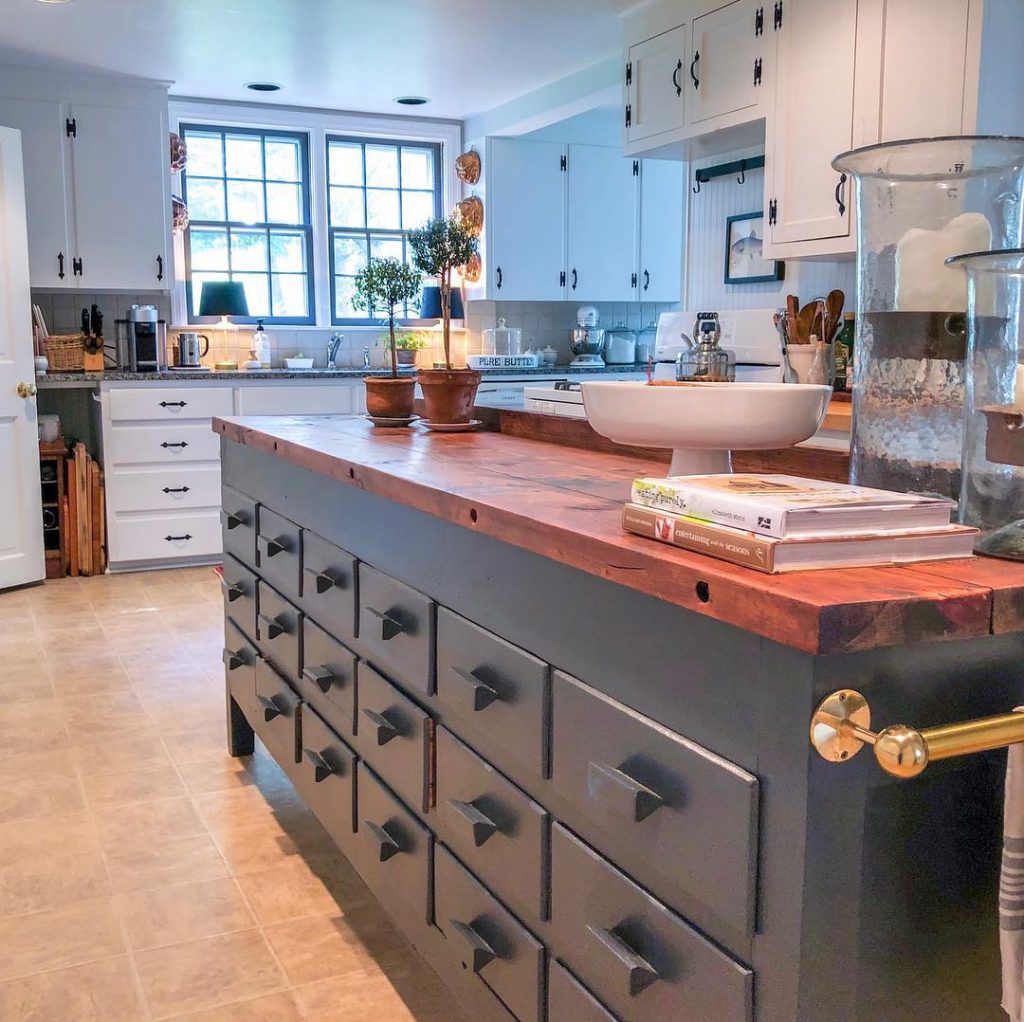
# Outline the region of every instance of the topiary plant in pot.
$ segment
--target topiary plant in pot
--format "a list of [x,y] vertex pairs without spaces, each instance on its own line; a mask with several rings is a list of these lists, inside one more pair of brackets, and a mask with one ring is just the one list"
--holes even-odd
[[355,277],[353,307],[371,313],[378,309],[386,310],[389,328],[389,345],[391,360],[391,375],[386,377],[365,377],[366,388],[367,415],[372,418],[405,419],[412,422],[415,399],[415,376],[399,376],[395,332],[395,313],[398,305],[416,299],[420,292],[421,278],[419,272],[394,258],[370,259],[369,264]]
[[409,232],[408,239],[416,268],[437,280],[440,293],[445,361],[444,369],[420,370],[418,377],[423,393],[428,423],[445,424],[464,424],[469,422],[481,373],[466,367],[453,368],[450,341],[452,273],[464,266],[478,252],[479,242],[472,229],[457,216],[429,220],[423,228]]

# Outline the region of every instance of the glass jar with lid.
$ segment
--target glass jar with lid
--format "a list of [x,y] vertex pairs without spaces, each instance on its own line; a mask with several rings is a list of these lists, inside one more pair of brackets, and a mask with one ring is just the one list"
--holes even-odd
[[636,344],[635,361],[639,364],[645,365],[654,360],[656,356],[657,325],[655,321],[651,321],[637,336]]
[[613,328],[607,331],[604,358],[606,364],[633,365],[636,359],[636,334],[623,323],[619,323]]
[[482,354],[486,355],[509,356],[517,356],[521,354],[522,329],[513,327],[507,327],[505,318],[500,318],[496,327],[485,328],[482,332]]

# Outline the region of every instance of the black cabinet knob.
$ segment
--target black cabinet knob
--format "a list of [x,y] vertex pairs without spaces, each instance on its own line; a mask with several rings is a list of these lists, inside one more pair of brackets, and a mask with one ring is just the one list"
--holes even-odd
[[470,829],[475,847],[482,847],[499,829],[496,823],[492,820],[473,803],[453,799],[449,801],[449,805],[456,815],[456,819]]
[[614,929],[610,930],[588,925],[584,951],[593,955],[595,959],[602,962],[609,975],[629,997],[635,997],[660,978],[656,969],[639,954]]
[[269,723],[277,717],[282,715],[283,712],[274,699],[262,696],[258,696],[258,700],[264,711],[264,718],[265,722]]
[[484,968],[498,957],[497,952],[479,932],[472,925],[453,919],[449,921],[451,929],[463,941],[469,954],[467,964],[475,974],[480,973]]
[[303,749],[304,756],[314,767],[314,777],[315,783],[321,783],[338,771],[326,760],[322,754],[314,750],[308,749]]
[[376,737],[376,745],[384,746],[401,734],[400,729],[385,716],[375,711],[364,708],[362,712],[371,725]]
[[472,700],[472,709],[476,712],[481,711],[500,699],[499,692],[482,679],[479,675],[480,667],[468,672],[458,667],[452,667],[452,673],[468,685]]
[[232,584],[224,580],[222,585],[225,596],[228,602],[232,602],[246,595],[241,584],[237,583]]
[[245,524],[246,524],[245,519],[241,513],[227,513],[225,519],[225,523],[228,530],[232,530]]
[[266,638],[272,640],[283,634],[287,634],[288,630],[284,623],[278,618],[270,618],[264,615],[259,615],[258,619],[259,623],[261,636]]
[[371,607],[367,607],[368,612],[378,619],[380,627],[380,637],[381,641],[389,641],[405,631],[405,627],[402,622],[393,616],[391,612],[383,612]]
[[229,671],[233,671],[243,666],[245,662],[241,653],[225,648],[222,655],[223,662]]
[[272,558],[283,552],[287,552],[289,546],[286,538],[280,537],[272,539],[265,539],[265,553],[268,558]]
[[378,861],[382,863],[386,862],[402,851],[401,845],[385,828],[372,822],[364,821],[362,826],[372,842],[377,846]]
[[622,770],[605,764],[590,762],[588,766],[588,796],[593,800],[606,804],[620,815],[638,822],[644,820],[664,804],[664,800],[657,793]]
[[302,675],[305,679],[319,688],[322,693],[327,694],[332,687],[339,682],[339,677],[325,667],[321,666],[311,666],[303,669]]

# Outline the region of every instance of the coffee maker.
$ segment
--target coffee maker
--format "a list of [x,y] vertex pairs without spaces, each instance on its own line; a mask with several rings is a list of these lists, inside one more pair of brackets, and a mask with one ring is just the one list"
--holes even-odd
[[118,341],[118,362],[120,369],[132,372],[156,372],[166,369],[166,341],[165,324],[159,320],[157,308],[152,305],[131,305],[127,321],[118,321],[119,334]]

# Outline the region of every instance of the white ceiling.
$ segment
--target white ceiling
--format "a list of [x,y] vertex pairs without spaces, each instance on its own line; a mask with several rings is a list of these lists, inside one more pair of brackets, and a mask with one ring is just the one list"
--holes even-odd
[[[614,54],[621,46],[618,12],[629,0],[251,0],[74,0],[61,4],[27,0],[0,0],[0,61],[26,65],[61,63],[79,70],[129,74],[174,81],[173,95],[388,113],[407,113],[461,119],[491,108]],[[261,96],[243,88],[252,79],[283,84],[282,92]],[[408,94],[429,95],[431,104],[413,109],[395,105],[394,97]]]

